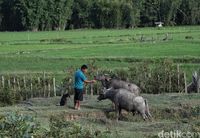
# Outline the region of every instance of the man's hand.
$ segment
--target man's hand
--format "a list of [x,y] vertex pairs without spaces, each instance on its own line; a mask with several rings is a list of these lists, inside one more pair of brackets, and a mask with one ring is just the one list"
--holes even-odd
[[96,83],[96,80],[92,80],[91,83]]

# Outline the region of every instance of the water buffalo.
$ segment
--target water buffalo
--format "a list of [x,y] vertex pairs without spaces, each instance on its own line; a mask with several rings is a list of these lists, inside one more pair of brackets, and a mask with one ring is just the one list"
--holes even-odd
[[151,118],[151,114],[150,114],[147,100],[140,96],[136,96],[132,93],[125,89],[121,89],[123,88],[119,89],[104,89],[104,92],[99,95],[97,99],[100,101],[106,99],[108,99],[112,101],[115,105],[115,110],[117,114],[117,121],[121,116],[121,110],[123,109],[125,110],[133,113],[133,115],[137,112],[141,114],[144,120],[149,119]]
[[123,81],[118,79],[112,78],[107,75],[98,75],[94,77],[96,78],[95,79],[98,81],[102,81],[101,82],[104,88],[105,87],[107,89],[112,88],[116,89],[123,88],[128,90],[133,93],[137,96],[139,96],[141,89],[135,84]]

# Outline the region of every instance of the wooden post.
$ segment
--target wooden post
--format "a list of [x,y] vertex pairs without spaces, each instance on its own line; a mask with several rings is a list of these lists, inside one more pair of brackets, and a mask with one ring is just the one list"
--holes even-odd
[[10,88],[11,87],[10,78],[8,78],[8,88]]
[[48,97],[50,97],[51,87],[50,83],[48,81]]
[[[40,77],[38,77],[38,86],[41,86],[40,79]],[[41,89],[38,89],[39,96],[41,97]]]
[[[151,69],[150,72],[149,71],[148,76],[149,80],[150,80],[152,76],[151,73]],[[148,88],[147,86],[147,90],[149,93],[151,88],[149,86]],[[149,84],[148,83],[148,85],[149,85]]]
[[14,97],[16,97],[16,91],[17,91],[15,86],[16,84],[16,80],[14,76],[13,81],[13,87],[14,93]]
[[13,87],[15,91],[15,87],[16,81],[15,76],[13,79]]
[[25,96],[26,94],[26,100],[28,98],[26,88],[26,79],[24,75],[23,79],[24,87],[24,91],[26,92]]
[[[158,73],[157,80],[157,85],[160,80],[160,75]],[[158,93],[162,93],[161,92],[159,85],[158,86]],[[164,94],[166,92],[165,87],[164,85]]]
[[[17,79],[18,91],[19,94],[21,91],[20,82],[18,77]],[[20,95],[20,99],[22,102],[23,98],[23,95],[21,93]]]
[[178,63],[177,65],[177,79],[178,91],[180,94],[180,67]]
[[72,90],[72,79],[70,77],[68,87],[68,92],[71,92]]
[[43,95],[45,98],[46,86],[46,81],[45,70],[43,73]]
[[197,93],[200,93],[200,74],[198,74],[197,81]]
[[99,95],[99,86],[97,82],[96,85],[97,95]]
[[26,89],[26,80],[25,76],[23,77],[24,89]]
[[93,96],[94,92],[94,88],[93,90],[94,87],[92,86],[94,86],[92,82],[90,85],[91,91],[91,96]]
[[21,91],[19,79],[17,79],[18,90]]
[[53,79],[53,89],[54,95],[56,98],[56,82],[54,77]]
[[185,89],[185,93],[189,93],[187,91],[187,82],[186,73],[184,71],[184,79]]
[[85,91],[86,96],[88,92],[87,87],[89,85],[86,85],[85,90]]
[[2,77],[2,86],[4,89],[5,85],[5,80],[3,75]]
[[30,87],[31,93],[31,98],[33,98],[33,89],[32,78],[31,79]]
[[169,73],[169,92],[171,92],[172,88],[171,75]]

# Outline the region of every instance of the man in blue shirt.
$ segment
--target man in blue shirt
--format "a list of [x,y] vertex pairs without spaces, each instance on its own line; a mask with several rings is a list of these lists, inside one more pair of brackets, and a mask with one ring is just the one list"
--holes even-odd
[[77,70],[75,73],[75,79],[74,88],[75,92],[74,97],[74,107],[76,110],[80,110],[80,101],[83,101],[83,93],[84,83],[93,83],[97,81],[93,80],[87,80],[86,75],[85,77],[85,73],[86,73],[88,68],[87,65],[82,65],[81,69]]

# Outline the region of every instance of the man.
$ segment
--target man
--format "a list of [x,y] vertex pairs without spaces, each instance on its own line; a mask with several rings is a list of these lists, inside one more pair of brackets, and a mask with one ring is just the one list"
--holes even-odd
[[86,75],[85,77],[85,73],[87,73],[87,69],[88,69],[87,65],[83,65],[82,64],[81,69],[77,70],[75,73],[75,81],[74,88],[75,92],[74,97],[74,107],[76,110],[80,110],[80,101],[83,101],[83,93],[84,83],[93,83],[97,81],[93,80],[87,80]]

